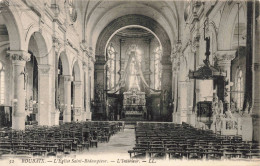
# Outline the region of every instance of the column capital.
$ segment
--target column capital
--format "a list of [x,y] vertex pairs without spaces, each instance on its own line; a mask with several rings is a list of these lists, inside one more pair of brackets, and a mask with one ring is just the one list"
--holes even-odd
[[45,75],[49,74],[49,72],[51,68],[51,66],[47,64],[39,64],[38,67],[39,73],[43,75]]
[[254,71],[258,71],[259,73],[260,69],[260,63],[254,63],[253,65],[253,69]]
[[62,76],[64,77],[64,79],[65,82],[69,82],[73,81],[73,77],[70,75],[66,75]]
[[80,107],[74,107],[74,112],[76,116],[80,116],[82,113],[82,108]]
[[172,59],[172,72],[177,73],[179,70],[180,66],[180,62],[179,58],[176,57]]
[[87,45],[86,41],[82,41],[80,44],[80,47],[83,52],[86,52],[87,50]]
[[215,57],[216,57],[218,61],[231,61],[235,58],[236,54],[235,56],[236,52],[236,50],[220,50],[222,51],[218,51],[215,53]]
[[76,88],[80,88],[81,86],[81,81],[73,81],[73,83]]
[[173,47],[172,45],[171,56],[171,61],[173,62],[175,58],[181,56],[180,54],[182,54],[182,45],[181,41],[177,41],[177,42]]
[[6,52],[10,55],[10,59],[13,61],[30,61],[30,56],[32,55],[27,52],[22,50],[11,50]]
[[88,63],[84,61],[83,62],[83,69],[85,72],[88,71]]

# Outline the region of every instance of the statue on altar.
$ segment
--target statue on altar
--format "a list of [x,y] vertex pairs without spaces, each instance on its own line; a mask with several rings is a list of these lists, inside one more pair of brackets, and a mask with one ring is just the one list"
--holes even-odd
[[218,111],[220,115],[223,115],[224,113],[224,108],[222,100],[219,100],[218,104],[219,110]]
[[233,117],[232,112],[231,112],[229,104],[227,106],[227,111],[225,113],[225,117],[228,118],[232,119]]

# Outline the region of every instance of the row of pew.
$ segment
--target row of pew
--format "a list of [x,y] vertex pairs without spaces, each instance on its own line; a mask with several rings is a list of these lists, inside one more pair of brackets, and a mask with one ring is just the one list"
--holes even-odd
[[182,159],[227,159],[244,158],[242,159],[250,158],[260,158],[260,148],[259,143],[253,142],[249,142],[243,141],[241,136],[237,135],[226,136],[213,133],[211,130],[203,130],[195,128],[185,123],[181,124],[167,123],[159,123],[139,122],[135,129],[136,143],[132,150],[127,151],[129,152],[131,158],[139,158],[143,157],[154,158]]
[[98,147],[98,142],[108,142],[111,136],[124,129],[124,122],[110,122],[92,121],[87,122],[78,122],[66,123],[62,125],[58,126],[26,126],[26,129],[22,131],[14,130],[10,128],[4,128],[0,129],[0,158],[4,158],[4,156],[16,155],[49,156],[56,156],[57,154],[61,154],[67,155],[74,151],[80,151],[94,147]]

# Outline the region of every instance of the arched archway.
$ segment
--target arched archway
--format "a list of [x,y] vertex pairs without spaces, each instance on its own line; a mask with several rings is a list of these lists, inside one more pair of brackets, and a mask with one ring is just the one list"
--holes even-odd
[[[106,50],[111,42],[115,35],[125,30],[130,29],[141,29],[146,32],[141,33],[148,33],[159,42],[158,46],[160,49],[160,59],[159,63],[153,62],[155,66],[161,63],[160,72],[161,70],[160,80],[162,80],[159,88],[155,87],[165,93],[162,95],[157,95],[154,100],[150,100],[156,104],[155,110],[151,110],[151,112],[154,112],[154,119],[160,120],[161,119],[170,120],[167,118],[168,114],[168,105],[171,100],[171,81],[171,63],[170,59],[171,49],[171,42],[170,38],[164,28],[156,21],[149,17],[143,15],[135,14],[130,14],[119,17],[111,22],[103,29],[98,38],[95,51],[96,58],[95,71],[95,100],[101,102],[107,102],[104,100],[107,100],[104,89],[108,90],[105,84],[106,82],[106,63],[109,58],[107,58],[107,52]],[[150,46],[148,36],[147,40],[147,44],[140,42],[140,46],[144,44],[148,47],[143,50],[146,52],[144,57],[148,59],[144,59],[146,65],[142,65],[140,66],[145,74],[144,78],[139,80],[145,80],[150,84],[151,80],[150,76],[152,72],[148,69],[151,67],[150,58],[158,59],[153,55],[158,54],[154,52],[156,52],[155,45],[151,45]],[[109,113],[107,107],[105,103],[101,104],[104,108],[96,108],[101,116],[107,117]],[[119,53],[119,49],[115,50],[119,56],[126,54],[123,46],[122,48],[123,52]],[[122,62],[122,67],[121,65],[119,69],[123,71],[127,62]],[[118,74],[114,74],[116,82],[118,82],[117,75]],[[117,58],[116,63],[122,60]],[[122,74],[122,72],[120,71],[117,72]],[[167,96],[167,101],[164,96]],[[118,43],[114,45],[120,45]],[[127,58],[123,60],[127,61]],[[143,69],[144,66],[147,69]],[[145,82],[144,85],[148,85]],[[153,89],[154,87],[148,87]],[[107,110],[102,112],[101,110]],[[119,67],[114,67],[118,69]],[[148,95],[148,90],[146,90]],[[150,64],[146,64],[148,62]]]
[[[218,39],[217,43],[218,47],[218,50],[228,50],[232,49],[233,39],[234,30],[234,26],[237,20],[238,12],[238,5],[236,2],[232,2],[230,5],[229,2],[226,2],[224,7],[222,16],[221,17],[220,24],[218,32],[219,32],[218,35],[217,39]],[[245,2],[241,2],[243,3],[238,3],[240,4],[239,8],[240,16],[240,20],[241,22],[245,22],[246,16],[246,7]]]
[[31,55],[31,59],[26,64],[26,73],[28,73],[28,79],[26,83],[27,88],[26,89],[26,106],[28,119],[26,120],[33,121],[37,121],[39,125],[51,125],[51,109],[52,109],[51,105],[52,101],[51,99],[52,93],[51,88],[52,86],[50,82],[51,78],[50,70],[50,66],[48,63],[48,51],[45,39],[40,32],[34,31],[31,35],[28,40],[28,51]]
[[71,101],[72,115],[71,120],[74,121],[80,121],[84,120],[82,115],[84,114],[82,106],[82,94],[83,96],[82,90],[81,73],[78,61],[76,61],[73,66],[72,73],[73,83],[72,81],[71,88]]
[[[5,75],[10,77],[7,79],[4,79],[10,81],[6,87],[12,89],[9,94],[4,97],[9,97],[9,103],[8,101],[9,109],[13,111],[9,113],[11,114],[10,119],[12,118],[12,128],[22,130],[25,128],[25,105],[24,82],[24,75],[19,73],[24,73],[25,61],[29,59],[29,55],[25,49],[24,34],[24,30],[22,26],[20,18],[15,6],[9,5],[11,6],[5,6],[5,3],[1,3],[0,24],[1,28],[4,28],[4,33],[1,37],[1,44],[3,44],[0,49],[4,49],[4,56],[7,58],[6,53],[10,54],[11,60],[9,64],[10,68],[9,67],[5,68],[10,70],[5,70],[8,74]],[[17,61],[17,59],[21,59],[21,61]],[[1,59],[5,61],[5,58]],[[11,64],[12,61],[12,66]]]
[[98,56],[104,56],[105,54],[105,50],[107,43],[112,36],[118,31],[129,26],[138,26],[146,29],[154,33],[161,43],[163,47],[163,60],[166,61],[171,59],[169,57],[171,53],[171,42],[169,37],[163,27],[158,23],[154,20],[146,16],[140,15],[125,15],[114,20],[105,27],[99,36],[97,42],[95,51],[95,55]]
[[7,27],[9,39],[10,46],[10,50],[26,50],[24,39],[24,32],[20,18],[19,14],[18,13],[16,8],[15,10],[15,6],[8,6],[4,7],[0,14],[0,20],[1,24],[3,24]]
[[63,49],[59,54],[58,63],[57,61],[58,68],[57,66],[58,72],[58,76],[56,81],[57,85],[56,100],[56,106],[59,111],[60,111],[60,115],[59,117],[60,123],[67,122],[71,122],[71,83],[73,80],[72,76],[71,75],[72,72],[71,71],[68,59],[66,52]]

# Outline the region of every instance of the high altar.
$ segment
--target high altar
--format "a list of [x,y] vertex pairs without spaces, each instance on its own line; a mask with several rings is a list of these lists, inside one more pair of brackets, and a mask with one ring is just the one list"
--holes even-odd
[[128,91],[123,93],[124,97],[123,103],[123,107],[122,116],[125,117],[126,120],[143,120],[146,118],[147,112],[145,105],[146,105],[145,93],[140,91],[136,88],[132,89],[131,89]]

